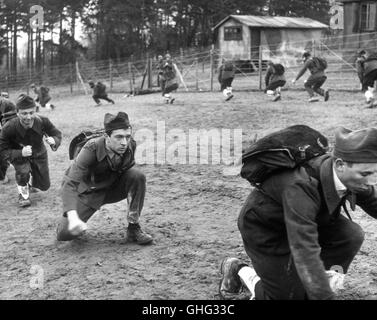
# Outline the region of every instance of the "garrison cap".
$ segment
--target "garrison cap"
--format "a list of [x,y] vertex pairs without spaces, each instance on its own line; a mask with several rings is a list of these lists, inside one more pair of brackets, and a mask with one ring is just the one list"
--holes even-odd
[[111,131],[119,129],[128,129],[131,127],[128,116],[125,112],[118,112],[117,116],[109,113],[106,113],[104,119],[104,127],[106,131]]
[[37,107],[33,98],[23,93],[24,94],[20,94],[16,101],[16,106],[17,110],[29,109],[30,108]]
[[345,128],[341,127],[335,132],[335,144],[333,152],[334,157],[343,159],[344,161],[356,163],[377,163],[377,128],[367,128],[353,131]]

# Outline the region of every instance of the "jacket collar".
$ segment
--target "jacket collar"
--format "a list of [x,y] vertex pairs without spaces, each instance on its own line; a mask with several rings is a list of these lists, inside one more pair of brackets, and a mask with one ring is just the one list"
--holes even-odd
[[40,116],[36,116],[34,119],[33,125],[30,129],[26,129],[21,123],[19,118],[17,116],[16,124],[16,128],[22,137],[24,137],[27,131],[31,129],[38,133],[38,134],[42,136],[43,134],[42,126],[42,122],[41,118],[38,117]]
[[342,199],[339,197],[335,187],[333,172],[333,167],[332,158],[330,157],[323,161],[323,163],[320,168],[320,179],[325,200],[329,213],[332,214],[335,212],[341,203]]

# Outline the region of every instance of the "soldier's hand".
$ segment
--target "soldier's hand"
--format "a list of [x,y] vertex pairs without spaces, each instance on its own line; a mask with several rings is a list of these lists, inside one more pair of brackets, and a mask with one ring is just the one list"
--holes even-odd
[[45,140],[50,146],[55,145],[55,141],[53,137],[47,136],[49,137],[45,137]]
[[25,157],[30,157],[32,154],[32,146],[28,145],[29,146],[24,146],[22,150],[22,156]]
[[293,86],[295,84],[296,80],[294,78],[292,81]]

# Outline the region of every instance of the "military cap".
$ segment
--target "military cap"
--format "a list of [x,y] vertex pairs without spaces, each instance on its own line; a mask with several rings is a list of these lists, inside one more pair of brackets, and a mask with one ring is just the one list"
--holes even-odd
[[377,128],[367,128],[353,131],[345,128],[341,127],[335,132],[335,144],[333,152],[333,157],[340,158],[347,162],[360,163],[377,163]]
[[119,129],[127,129],[131,127],[128,116],[125,112],[118,112],[117,116],[109,113],[106,113],[104,119],[104,127],[106,131],[111,131]]
[[25,94],[20,94],[16,101],[16,104],[17,110],[27,109],[31,108],[36,107],[36,106],[35,102],[33,98]]

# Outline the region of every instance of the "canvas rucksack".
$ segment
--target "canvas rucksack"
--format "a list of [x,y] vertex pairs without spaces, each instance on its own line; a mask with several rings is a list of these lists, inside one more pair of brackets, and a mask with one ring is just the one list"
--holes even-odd
[[326,69],[328,65],[326,60],[324,58],[318,57],[313,57],[312,59],[319,70],[324,70]]
[[88,130],[84,130],[73,138],[70,143],[69,148],[69,159],[72,160],[77,157],[77,156],[84,145],[90,140],[104,135],[106,130],[102,129],[86,129]]
[[285,71],[285,69],[283,65],[279,63],[278,64],[274,64],[273,67],[275,71],[275,74],[279,75],[283,75]]
[[315,157],[325,154],[328,150],[328,142],[327,138],[317,131],[305,125],[294,125],[268,135],[253,143],[242,155],[242,163],[241,176],[250,182],[252,185],[257,187],[270,176],[282,170],[288,169],[292,169],[298,166],[303,165],[309,160]]

